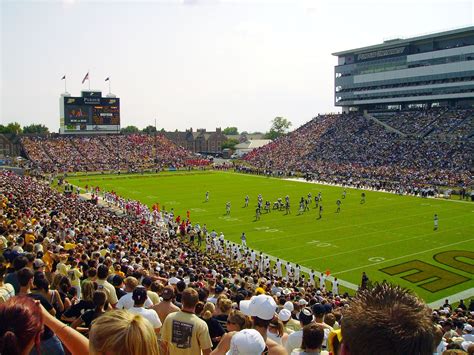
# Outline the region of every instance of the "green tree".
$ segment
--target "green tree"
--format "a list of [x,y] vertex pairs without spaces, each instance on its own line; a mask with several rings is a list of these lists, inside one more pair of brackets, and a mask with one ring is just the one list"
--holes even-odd
[[139,129],[135,126],[131,125],[121,129],[121,132],[124,133],[138,133],[139,131]]
[[142,132],[147,133],[153,133],[157,131],[155,126],[150,125],[146,127],[142,130]]
[[222,143],[222,149],[224,149],[228,148],[233,150],[235,146],[235,145],[239,144],[239,141],[236,139],[228,139]]
[[269,132],[265,134],[265,138],[267,139],[271,139],[273,140],[287,133],[288,129],[293,124],[285,118],[281,117],[275,117],[271,122],[273,123],[272,124]]
[[0,133],[9,134],[18,134],[22,133],[22,129],[20,124],[16,122],[12,123],[7,124],[9,125],[3,126],[5,125],[0,125]]
[[31,125],[23,127],[23,133],[28,134],[45,134],[49,133],[49,128],[42,124],[31,124]]
[[227,127],[223,130],[223,134],[226,135],[237,135],[239,134],[238,131],[237,127]]

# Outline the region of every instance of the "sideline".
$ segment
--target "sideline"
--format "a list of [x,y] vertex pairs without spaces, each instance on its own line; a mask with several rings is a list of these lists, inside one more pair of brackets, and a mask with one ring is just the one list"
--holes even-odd
[[470,288],[470,289],[465,290],[452,295],[450,295],[436,301],[429,303],[428,306],[434,309],[434,308],[438,308],[442,306],[443,305],[445,300],[448,299],[450,303],[451,304],[457,302],[459,302],[461,299],[464,300],[471,298],[474,294],[474,288]]
[[[283,178],[282,180],[294,182],[323,185],[328,186],[332,186],[350,189],[357,190],[362,190],[376,192],[385,193],[395,195],[401,195],[394,192],[384,190],[380,190],[364,188],[359,188],[351,186],[339,184],[330,183],[318,181],[307,181],[303,178]],[[448,201],[458,203],[473,204],[473,201],[467,201],[451,199],[447,199],[440,197],[433,196],[429,196],[425,199],[431,199],[439,201]],[[405,193],[400,196],[416,197],[421,198],[418,194],[417,196]]]
[[[120,212],[124,212],[119,208],[114,206],[114,207],[110,206],[105,202],[101,196],[98,196],[98,204],[104,207],[109,209],[117,214]],[[338,279],[340,285],[352,290],[357,291],[359,287],[357,285],[344,280]],[[266,257],[267,256],[271,261],[276,262],[277,258],[275,256],[268,254],[262,252],[262,255]],[[331,283],[330,287],[326,287],[327,290],[332,290],[332,281],[334,280],[334,276],[329,276],[325,279]],[[79,197],[90,200],[92,196],[90,193],[82,193]],[[301,270],[309,275],[311,269],[307,268],[308,267],[301,266]],[[313,269],[315,273],[315,279],[319,278],[319,274],[324,273],[323,271],[315,270]],[[289,261],[279,258],[283,266]],[[257,252],[261,252],[255,248],[248,248],[251,250],[255,250]],[[296,263],[290,262],[291,265]],[[229,242],[234,243],[233,240]]]
[[[458,302],[459,300],[468,298],[474,294],[474,288],[473,288],[448,296],[428,304],[429,307],[436,308],[442,306],[447,297],[451,302]],[[367,267],[379,264],[413,255],[418,254],[448,246],[462,243],[467,241],[463,241],[462,242],[445,245],[444,246],[427,250],[413,254],[407,255],[393,259],[390,259],[364,266],[338,272],[333,275],[336,275],[350,271]],[[98,204],[105,208],[107,208],[118,215],[121,214],[123,215],[123,211],[118,207],[113,206],[109,206],[101,196],[98,196]],[[330,186],[338,186],[343,187],[342,185],[338,184],[320,183],[322,182],[313,181],[309,182],[301,178],[289,178],[282,180],[306,183],[318,184]],[[359,290],[359,286],[350,282],[340,279],[338,279],[340,285],[348,289],[355,291]],[[335,277],[331,275],[326,277],[326,281],[330,282],[330,287],[325,287],[328,291],[332,289],[332,282]],[[268,257],[271,261],[276,262],[277,257],[262,252],[263,256]],[[78,196],[85,199],[89,199],[93,196],[89,193],[83,193]],[[309,275],[311,269],[304,266],[300,266],[302,271]],[[323,271],[315,270],[313,269],[315,273],[315,279],[319,277],[319,274],[324,273]],[[391,192],[378,190],[370,190],[368,191],[383,192],[391,194],[396,194]],[[468,201],[446,200],[447,201],[466,203],[472,203]],[[284,266],[288,261],[278,257]],[[350,189],[361,190],[356,188],[344,186]],[[258,249],[253,248],[253,250],[260,252]],[[428,197],[434,199],[439,199],[432,197]],[[290,262],[290,264],[295,264],[294,262]],[[468,241],[474,240],[473,238]]]

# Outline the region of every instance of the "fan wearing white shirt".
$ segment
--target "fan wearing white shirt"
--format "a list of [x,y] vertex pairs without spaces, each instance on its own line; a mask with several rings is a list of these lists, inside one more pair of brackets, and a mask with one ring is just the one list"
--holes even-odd
[[[117,304],[116,309],[131,309],[134,305],[133,295],[133,291],[137,288],[138,284],[138,280],[134,277],[128,276],[124,281],[126,294],[120,298]],[[149,308],[153,306],[152,301],[147,297],[144,303],[144,307]]]
[[144,304],[148,299],[147,292],[145,288],[140,286],[135,288],[133,292],[132,297],[135,305],[128,310],[130,313],[139,314],[149,321],[153,327],[156,333],[158,334],[162,325],[157,313],[153,310],[144,308]]

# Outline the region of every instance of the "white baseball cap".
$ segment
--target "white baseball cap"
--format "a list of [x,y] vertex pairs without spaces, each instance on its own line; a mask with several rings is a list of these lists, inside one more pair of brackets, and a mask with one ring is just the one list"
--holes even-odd
[[250,300],[244,301],[240,301],[239,307],[242,312],[243,313],[248,316],[254,316],[264,320],[270,320],[274,317],[277,306],[274,300],[271,296],[263,295],[259,295],[257,296],[253,296]]
[[294,306],[292,302],[291,301],[287,301],[284,305],[283,307],[291,312],[294,310]]
[[299,300],[298,303],[298,304],[302,306],[305,306],[309,303],[304,299],[303,298]]
[[265,349],[265,342],[261,334],[257,330],[253,329],[244,329],[234,334],[231,340],[230,348],[226,355],[260,355]]
[[284,322],[288,321],[291,317],[291,313],[288,309],[284,308],[279,312],[278,317],[282,322]]

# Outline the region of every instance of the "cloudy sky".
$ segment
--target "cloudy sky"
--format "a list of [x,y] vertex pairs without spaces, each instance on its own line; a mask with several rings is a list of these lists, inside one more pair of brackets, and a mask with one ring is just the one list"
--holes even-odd
[[91,88],[109,92],[104,78],[111,77],[111,91],[121,98],[121,126],[134,125],[142,128],[157,121],[157,126],[168,130],[236,126],[242,131],[267,131],[274,116],[283,116],[291,120],[294,129],[320,113],[335,112],[333,92],[333,73],[336,62],[333,52],[376,44],[391,38],[403,38],[471,25],[474,21],[474,0],[429,1],[425,0],[360,0],[321,0],[233,0],[93,1],[74,0],[52,1],[0,0],[0,124],[16,121],[22,124],[43,123],[53,131],[59,130],[59,96],[64,90],[63,74],[67,76],[67,91],[78,97],[82,89],[87,89],[88,83],[81,85],[82,78],[89,70]]

